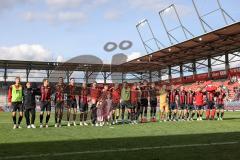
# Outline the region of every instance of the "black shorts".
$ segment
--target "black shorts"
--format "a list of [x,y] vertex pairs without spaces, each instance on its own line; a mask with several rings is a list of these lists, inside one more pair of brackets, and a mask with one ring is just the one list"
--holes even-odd
[[41,101],[40,107],[42,112],[44,112],[46,110],[47,111],[51,111],[51,103],[48,101]]
[[115,110],[120,108],[120,103],[114,103],[113,101],[112,105],[111,110]]
[[173,110],[177,109],[177,104],[175,102],[170,104],[170,109]]
[[196,106],[196,109],[199,110],[204,110],[204,106],[200,105],[202,106]]
[[88,110],[88,103],[80,103],[79,107],[79,111],[82,112],[87,112]]
[[187,105],[185,104],[179,104],[179,108],[180,110],[184,110],[187,109]]
[[122,101],[121,104],[121,108],[123,109],[127,108],[128,109],[132,109],[133,107],[129,101]]
[[35,112],[36,110],[36,108],[26,108],[25,107],[24,112],[29,112],[27,111],[31,112]]
[[60,102],[56,102],[55,108],[58,109],[63,109],[64,107],[64,102],[62,101]]
[[23,112],[23,106],[22,102],[12,102],[12,112],[17,112],[15,111]]
[[138,108],[138,103],[137,102],[135,103],[131,103],[132,109],[134,109],[134,110]]
[[153,107],[157,107],[157,99],[154,99],[150,100],[150,106]]
[[[90,108],[91,110],[95,110],[97,107],[96,108],[97,105],[96,104],[92,104]],[[80,105],[81,107],[81,104]]]
[[217,105],[217,109],[224,109],[224,104],[217,104],[216,107]]
[[71,108],[77,108],[77,104],[76,99],[72,100],[68,100],[67,103],[68,107]]
[[215,109],[215,103],[211,101],[208,101],[207,104],[207,109]]
[[141,101],[141,106],[144,107],[148,107],[148,99],[146,98],[142,98]]
[[196,110],[195,106],[193,104],[189,104],[188,103],[187,108],[189,111]]

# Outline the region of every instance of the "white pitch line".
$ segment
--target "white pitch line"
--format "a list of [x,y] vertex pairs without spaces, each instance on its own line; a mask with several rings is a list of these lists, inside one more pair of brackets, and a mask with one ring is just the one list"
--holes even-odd
[[32,155],[26,155],[12,156],[0,157],[0,160],[16,159],[29,158],[49,157],[64,156],[69,155],[86,154],[101,153],[118,152],[122,152],[135,151],[144,150],[161,149],[167,149],[178,148],[193,147],[210,146],[227,145],[237,144],[240,142],[236,142],[236,141],[234,142],[218,142],[214,143],[198,144],[190,144],[176,145],[162,146],[150,147],[132,148],[119,148],[115,149],[97,150],[93,150],[74,152],[53,153],[42,154]]

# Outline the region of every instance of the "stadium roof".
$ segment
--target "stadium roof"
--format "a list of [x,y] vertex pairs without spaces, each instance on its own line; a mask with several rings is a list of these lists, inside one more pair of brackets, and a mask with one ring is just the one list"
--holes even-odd
[[165,69],[169,66],[177,66],[183,64],[190,63],[194,61],[206,59],[206,58],[224,55],[226,53],[231,53],[240,49],[240,22],[238,22],[225,27],[205,34],[183,42],[174,45],[155,52],[133,60],[127,62],[119,65],[103,64],[74,63],[62,62],[51,62],[29,61],[4,60],[0,60],[0,68],[15,69],[21,69],[44,70],[51,70],[74,71],[104,72],[120,72],[127,73],[132,72],[157,71],[161,69]]
[[0,60],[0,68],[15,69],[22,69],[41,70],[52,70],[71,71],[87,71],[87,70],[91,72],[121,72],[121,71],[118,65],[102,64],[98,64],[80,63],[72,63],[54,62],[50,62],[32,61],[25,61],[7,60]]
[[190,63],[194,61],[201,60],[205,59],[209,57],[214,57],[223,55],[226,53],[237,51],[240,47],[240,22],[238,22],[222,28],[205,34],[183,42],[174,45],[155,52],[122,64],[122,67],[126,67],[130,71],[140,71],[149,70],[156,71],[167,68],[169,66],[175,66],[183,64]]

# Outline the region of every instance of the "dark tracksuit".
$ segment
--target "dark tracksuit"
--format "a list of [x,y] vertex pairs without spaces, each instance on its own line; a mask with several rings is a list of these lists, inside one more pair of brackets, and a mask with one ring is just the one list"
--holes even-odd
[[[35,119],[35,115],[36,111],[35,112],[36,104],[35,98],[36,92],[34,89],[30,88],[26,88],[25,90],[24,88],[23,95],[23,105],[25,112],[25,116],[27,125],[34,124]],[[30,113],[31,115],[31,124],[30,121]]]

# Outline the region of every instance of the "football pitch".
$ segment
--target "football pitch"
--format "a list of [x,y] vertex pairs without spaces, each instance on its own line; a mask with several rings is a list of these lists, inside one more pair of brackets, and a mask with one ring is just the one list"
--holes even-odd
[[[146,160],[151,159],[155,160],[176,159],[195,159],[238,160],[240,159],[240,112],[226,112],[224,121],[204,121],[182,122],[163,122],[149,123],[134,125],[128,125],[130,124],[99,127],[85,126],[68,127],[64,125],[62,128],[53,128],[53,122],[54,118],[52,114],[49,128],[26,129],[25,122],[23,118],[22,129],[12,130],[11,113],[0,113],[0,160],[13,159],[40,160],[42,159],[47,160],[72,159],[70,160],[81,159],[108,159],[112,160],[129,159]],[[38,127],[39,117],[37,115],[36,122]]]

